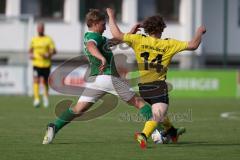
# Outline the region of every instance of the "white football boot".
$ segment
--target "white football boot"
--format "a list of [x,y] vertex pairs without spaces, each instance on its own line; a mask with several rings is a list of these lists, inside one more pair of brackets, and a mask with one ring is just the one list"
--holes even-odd
[[49,123],[51,124],[48,124],[46,132],[43,140],[42,144],[50,144],[53,140],[55,136],[55,125],[53,123]]

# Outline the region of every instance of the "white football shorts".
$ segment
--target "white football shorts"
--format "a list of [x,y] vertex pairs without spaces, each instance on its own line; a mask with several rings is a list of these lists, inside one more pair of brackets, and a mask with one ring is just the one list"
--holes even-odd
[[109,75],[100,75],[96,76],[92,76],[88,78],[87,82],[86,87],[79,99],[78,102],[90,102],[94,103],[107,93],[109,93],[118,96],[123,100],[126,102],[127,102],[135,96],[135,92],[130,87],[128,83],[117,77],[116,77]]

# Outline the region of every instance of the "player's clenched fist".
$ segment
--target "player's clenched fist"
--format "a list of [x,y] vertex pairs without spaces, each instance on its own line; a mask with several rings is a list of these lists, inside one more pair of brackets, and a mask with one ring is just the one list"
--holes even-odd
[[198,33],[199,32],[203,34],[207,33],[206,32],[206,27],[202,25],[202,27],[201,25],[198,29]]
[[106,10],[109,17],[114,17],[114,10],[110,8],[107,8]]

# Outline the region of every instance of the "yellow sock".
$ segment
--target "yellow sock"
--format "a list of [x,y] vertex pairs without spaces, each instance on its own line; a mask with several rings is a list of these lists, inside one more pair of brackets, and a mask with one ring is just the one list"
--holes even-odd
[[40,99],[39,94],[39,84],[38,83],[34,83],[33,86],[34,95],[34,99],[38,99],[39,100]]
[[165,131],[167,131],[173,126],[171,122],[170,121],[169,117],[166,116],[162,124],[164,128]]
[[151,121],[147,121],[145,124],[144,128],[142,132],[143,133],[145,134],[147,138],[149,138],[154,130],[157,128],[158,124],[158,122],[150,120]]

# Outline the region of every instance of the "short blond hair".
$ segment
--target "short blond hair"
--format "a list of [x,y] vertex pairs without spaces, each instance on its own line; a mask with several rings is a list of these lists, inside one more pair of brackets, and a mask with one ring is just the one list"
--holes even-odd
[[92,27],[93,24],[98,22],[101,21],[106,21],[106,17],[105,13],[102,12],[98,9],[90,9],[86,16],[86,23],[88,27]]

